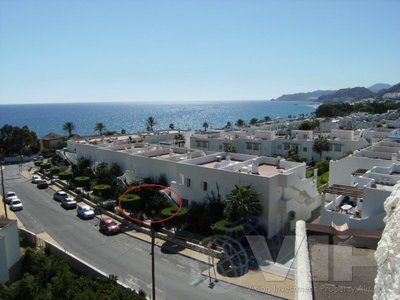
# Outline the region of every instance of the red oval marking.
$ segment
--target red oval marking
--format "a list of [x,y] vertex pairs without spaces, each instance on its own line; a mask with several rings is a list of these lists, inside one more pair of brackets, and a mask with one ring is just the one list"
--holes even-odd
[[[173,218],[178,214],[182,208],[182,204],[183,202],[181,197],[178,192],[173,189],[169,187],[157,184],[147,184],[143,183],[136,186],[133,186],[129,188],[120,195],[118,203],[118,206],[121,211],[123,216],[135,221],[144,223],[146,222],[155,223],[159,223],[164,222]],[[172,215],[166,218],[159,220],[153,220],[149,219],[145,220],[135,218],[125,213],[125,211],[121,206],[121,202],[124,196],[129,192],[143,187],[159,187],[159,188],[168,190],[175,194],[178,197],[179,201],[179,206],[177,212]]]

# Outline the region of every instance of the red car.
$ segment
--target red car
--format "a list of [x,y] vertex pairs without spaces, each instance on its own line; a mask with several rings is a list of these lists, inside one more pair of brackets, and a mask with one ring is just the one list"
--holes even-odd
[[119,224],[114,221],[113,219],[109,218],[102,218],[99,225],[99,230],[105,234],[109,235],[112,234],[116,234],[120,232]]

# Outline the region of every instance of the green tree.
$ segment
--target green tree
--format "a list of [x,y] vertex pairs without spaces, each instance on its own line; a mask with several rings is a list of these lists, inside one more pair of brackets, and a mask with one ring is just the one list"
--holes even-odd
[[298,149],[296,148],[291,148],[284,156],[285,159],[289,161],[301,162],[302,161],[298,153]]
[[317,120],[309,121],[311,120],[305,120],[299,125],[298,129],[301,130],[316,130],[319,126],[319,121]]
[[323,151],[329,151],[330,147],[330,143],[328,139],[325,137],[320,135],[317,139],[314,140],[313,148],[312,148],[314,152],[318,153],[320,156],[320,160],[322,159],[322,155]]
[[232,124],[229,120],[225,126],[225,128],[229,129],[232,128]]
[[204,130],[205,132],[209,126],[210,125],[206,122],[204,122],[202,126],[203,126]]
[[175,127],[173,123],[170,123],[169,125],[169,129],[172,130],[174,130]]
[[265,116],[264,119],[265,122],[267,122],[271,121],[271,117],[269,116]]
[[252,118],[249,123],[251,125],[256,125],[258,120],[257,118]]
[[71,137],[72,133],[72,131],[76,130],[75,129],[75,126],[73,122],[65,122],[63,125],[63,130],[67,132],[68,133],[68,137]]
[[105,130],[105,125],[101,122],[97,123],[96,124],[94,130],[95,132],[99,132],[99,135],[103,135],[103,131]]
[[232,144],[228,143],[224,143],[224,152],[237,153],[237,150],[236,149]]
[[238,119],[235,124],[236,126],[240,128],[245,126],[245,123],[243,119]]
[[121,134],[126,134],[126,130],[125,129],[121,129]]
[[149,116],[146,121],[146,123],[148,131],[153,131],[153,128],[157,123],[154,117],[153,116]]
[[259,216],[262,211],[262,207],[258,197],[259,193],[253,191],[251,185],[243,186],[239,186],[235,185],[235,189],[225,198],[226,206],[223,214],[227,217],[229,221],[235,222],[242,217]]
[[16,127],[6,124],[0,130],[0,151],[6,156],[26,155],[30,155],[38,153],[40,148],[39,143],[37,136],[35,132],[30,130],[26,125],[21,128],[16,126]]

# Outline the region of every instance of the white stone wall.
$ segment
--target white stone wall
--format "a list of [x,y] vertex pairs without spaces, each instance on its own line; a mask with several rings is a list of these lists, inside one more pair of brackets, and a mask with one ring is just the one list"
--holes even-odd
[[394,189],[391,195],[385,202],[385,208],[387,216],[383,219],[386,225],[376,251],[375,256],[378,268],[377,272],[377,276],[375,280],[374,299],[398,299],[400,294],[400,222],[400,184],[397,184]]

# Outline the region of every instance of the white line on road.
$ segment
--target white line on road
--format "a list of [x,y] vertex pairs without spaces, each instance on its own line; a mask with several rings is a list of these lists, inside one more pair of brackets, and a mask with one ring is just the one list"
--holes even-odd
[[162,257],[161,260],[162,260],[168,263],[171,262],[167,259]]
[[182,269],[185,269],[185,267],[181,265],[177,264],[176,265],[176,266]]

